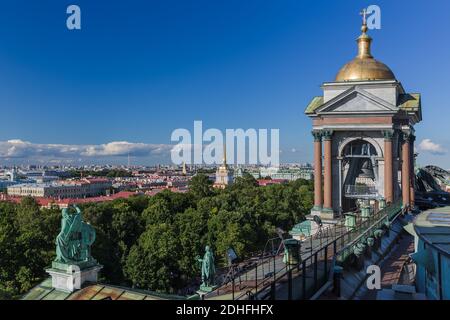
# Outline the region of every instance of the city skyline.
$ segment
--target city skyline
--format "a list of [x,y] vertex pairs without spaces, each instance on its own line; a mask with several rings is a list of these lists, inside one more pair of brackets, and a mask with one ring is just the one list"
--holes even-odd
[[[242,3],[236,1],[183,3],[178,1],[163,3],[136,1],[102,4],[79,0],[82,13],[82,31],[68,31],[65,25],[67,3],[52,2],[31,4],[21,1],[5,4],[0,26],[2,42],[0,46],[0,102],[5,120],[0,128],[0,161],[2,165],[17,163],[127,164],[129,155],[133,164],[170,163],[170,133],[177,128],[192,129],[194,120],[202,120],[208,128],[253,128],[280,129],[280,162],[312,162],[310,122],[303,114],[304,109],[323,81],[332,81],[341,66],[355,56],[360,20],[358,13],[362,4],[317,2],[308,6],[297,1],[284,1],[280,3],[253,1]],[[368,31],[374,39],[373,50],[375,56],[389,65],[408,91],[422,93],[424,123],[418,126],[416,146],[420,165],[433,164],[448,168],[450,141],[441,133],[449,120],[441,115],[450,96],[440,85],[450,82],[449,44],[445,42],[435,43],[435,39],[443,38],[450,25],[448,14],[450,7],[447,2],[419,3],[378,1],[382,15],[381,29]],[[433,59],[424,58],[432,49]]]

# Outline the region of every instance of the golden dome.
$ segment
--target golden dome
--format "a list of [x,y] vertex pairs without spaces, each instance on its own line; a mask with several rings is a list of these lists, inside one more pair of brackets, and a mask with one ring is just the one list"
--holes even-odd
[[374,59],[370,51],[370,47],[372,39],[371,37],[367,35],[367,26],[365,21],[361,29],[363,33],[357,38],[358,48],[358,55],[351,61],[342,67],[336,76],[335,81],[351,81],[374,80],[395,80],[395,76],[389,67],[383,63]]

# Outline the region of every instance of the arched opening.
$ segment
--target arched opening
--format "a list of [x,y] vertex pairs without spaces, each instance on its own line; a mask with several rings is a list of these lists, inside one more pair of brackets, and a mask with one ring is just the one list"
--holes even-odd
[[357,205],[357,200],[364,200],[375,199],[379,197],[378,188],[378,182],[379,178],[378,171],[378,164],[376,158],[380,156],[375,146],[370,142],[364,139],[353,139],[344,146],[341,150],[341,158],[342,160],[340,169],[342,173],[342,190],[341,194],[342,200],[342,208],[344,212],[356,209]]

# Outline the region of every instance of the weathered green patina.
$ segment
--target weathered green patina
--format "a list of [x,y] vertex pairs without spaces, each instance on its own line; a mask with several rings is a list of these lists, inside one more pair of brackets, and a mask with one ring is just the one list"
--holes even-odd
[[418,93],[411,93],[409,94],[400,94],[398,100],[398,104],[399,108],[404,110],[407,111],[420,111],[421,105],[421,95]]
[[384,232],[384,230],[382,229],[377,229],[375,230],[373,236],[374,234],[375,239],[379,239],[383,236]]
[[361,216],[363,219],[364,220],[369,218],[370,216],[371,207],[368,205],[363,205],[361,208]]
[[345,222],[344,222],[347,229],[348,230],[354,230],[356,227],[356,214],[355,214],[351,212],[346,212],[348,213],[344,213],[345,217]]
[[300,263],[301,263],[300,248],[300,243],[298,240],[294,239],[285,239],[284,242],[284,247],[285,247],[284,251],[283,262],[288,265],[296,265]]
[[76,206],[74,206],[75,212],[70,212],[70,208],[64,208],[62,211],[61,230],[56,239],[56,257],[51,266],[56,269],[66,270],[71,265],[77,265],[82,268],[98,264],[96,260],[91,257],[91,247],[95,240],[96,233],[93,227],[82,220],[82,211]]
[[384,198],[380,198],[379,201],[379,209],[381,210],[385,208],[386,208],[386,200]]
[[[422,116],[421,113],[421,95],[418,93],[412,93],[410,94],[400,94],[398,98],[397,105],[398,108],[407,112],[416,112],[420,120]],[[312,99],[308,105],[305,110],[305,114],[314,114],[316,110],[324,104],[324,96],[317,96]]]
[[324,101],[323,96],[315,96],[308,105],[305,111],[305,114],[310,114],[314,113],[315,110],[322,105],[323,105]]
[[215,261],[213,252],[208,244],[205,248],[205,253],[202,260],[199,256],[197,259],[201,264],[201,273],[202,283],[200,287],[200,291],[210,292],[216,288],[215,281]]

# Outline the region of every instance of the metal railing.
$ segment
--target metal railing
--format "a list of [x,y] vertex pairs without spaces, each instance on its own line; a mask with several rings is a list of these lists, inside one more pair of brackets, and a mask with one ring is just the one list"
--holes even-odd
[[[359,217],[354,227],[346,227],[343,219],[331,228],[325,228],[322,232],[320,237],[316,234],[301,242],[300,259],[297,265],[285,265],[277,270],[282,261],[283,254],[277,253],[260,258],[253,267],[237,277],[233,277],[230,281],[230,292],[233,300],[248,299],[310,299],[318,289],[327,283],[332,275],[333,267],[338,260],[345,259],[345,255],[351,254],[354,245],[372,235],[374,230],[378,228],[387,221],[393,221],[401,212],[401,202],[398,202],[365,218]],[[221,288],[222,292],[227,292],[227,288]]]
[[[224,267],[216,269],[216,282],[220,284],[216,291],[218,295],[222,292],[227,290],[225,288],[231,284],[235,289],[236,282],[236,278],[239,286],[248,281],[247,273],[255,268],[259,265],[264,265],[265,262],[272,257],[280,255],[280,252],[284,249],[283,240],[281,237],[273,237],[275,238],[268,239],[262,251],[257,251],[247,255],[247,258],[243,261]],[[264,268],[262,268],[262,269],[264,273]],[[234,288],[232,293],[234,294]]]
[[[358,243],[367,239],[367,238],[372,236],[374,231],[379,228],[383,226],[385,222],[392,221],[394,216],[396,216],[402,209],[401,205],[401,201],[400,201],[392,205],[381,210],[365,219],[361,217],[357,224],[348,234],[348,240],[345,246],[342,246],[342,248],[336,255],[338,261],[342,261],[346,259],[353,251],[353,246]],[[351,234],[356,236],[352,238]]]
[[[233,300],[246,299],[276,299],[278,288],[280,284],[286,285],[287,292],[283,295],[285,299],[289,300],[293,298],[293,290],[300,289],[300,294],[297,290],[296,299],[309,299],[317,289],[321,287],[328,278],[327,273],[330,267],[330,262],[339,245],[339,241],[346,236],[346,229],[344,225],[333,228],[325,228],[322,233],[322,237],[318,238],[317,235],[310,236],[306,240],[302,241],[302,250],[299,252],[302,257],[297,265],[289,265],[285,264],[283,268],[276,270],[276,264],[281,262],[282,254],[269,257],[265,260],[255,266],[253,284],[236,296],[234,280],[232,287],[232,296]],[[264,273],[264,265],[272,266],[268,273]],[[300,288],[294,287],[293,278],[300,284]],[[260,278],[259,274],[263,275]],[[315,242],[317,244],[314,248]]]
[[344,188],[344,194],[347,196],[366,195],[374,195],[372,196],[378,195],[378,191],[376,187],[375,186],[359,185],[345,185]]
[[362,241],[365,241],[368,237],[372,237],[374,229],[380,228],[386,221],[390,223],[403,213],[402,201],[399,201],[381,210],[374,215],[375,223],[374,223],[357,237],[339,249],[335,253],[331,262],[327,282],[332,283],[334,275],[334,268],[337,263],[342,261],[346,259],[349,255],[353,253],[353,249],[356,244]]

